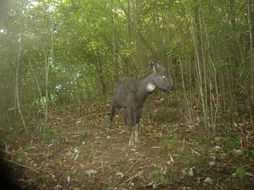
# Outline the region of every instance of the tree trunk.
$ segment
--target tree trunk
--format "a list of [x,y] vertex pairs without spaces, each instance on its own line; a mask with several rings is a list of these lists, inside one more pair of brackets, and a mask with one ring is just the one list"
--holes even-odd
[[28,132],[28,130],[26,124],[20,104],[19,87],[19,74],[21,59],[22,46],[23,34],[22,14],[23,8],[23,2],[21,2],[20,14],[19,18],[19,22],[20,36],[18,38],[18,48],[17,57],[16,72],[15,93],[16,101],[15,99],[17,109],[21,119],[22,123],[23,126],[27,134]]

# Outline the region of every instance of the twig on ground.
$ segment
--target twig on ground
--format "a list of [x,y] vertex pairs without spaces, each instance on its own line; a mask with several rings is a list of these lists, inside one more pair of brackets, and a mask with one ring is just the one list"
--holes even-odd
[[131,177],[126,180],[125,181],[126,184],[129,180],[131,182],[133,179],[137,177],[142,175],[143,174],[143,170],[141,171],[138,172],[138,173]]
[[192,152],[200,156],[202,155],[196,151],[192,149],[191,150]]
[[124,177],[125,176],[130,172],[133,168],[141,159],[140,157],[138,160],[137,159],[135,163],[131,165],[131,167],[127,170],[126,171],[124,174],[124,176],[123,176],[111,187],[113,188],[120,184],[122,181]]

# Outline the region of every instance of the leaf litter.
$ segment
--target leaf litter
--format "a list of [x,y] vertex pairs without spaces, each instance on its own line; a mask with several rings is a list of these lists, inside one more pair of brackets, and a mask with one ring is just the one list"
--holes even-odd
[[[29,139],[24,135],[12,141],[6,142],[5,155],[4,159],[14,168],[19,169],[15,177],[23,187],[33,187],[37,189],[48,189],[52,187],[56,189],[176,189],[237,189],[241,188],[250,189],[254,183],[254,160],[249,155],[252,151],[248,151],[253,145],[253,131],[247,130],[248,138],[241,148],[236,147],[230,151],[226,149],[223,139],[219,134],[213,138],[209,137],[212,141],[203,143],[207,138],[196,128],[190,128],[184,125],[181,118],[176,118],[172,123],[159,122],[150,117],[152,110],[148,105],[145,109],[140,132],[140,143],[133,147],[128,147],[129,129],[123,125],[123,111],[120,111],[113,128],[109,130],[108,116],[109,110],[105,103],[97,101],[91,104],[87,109],[79,110],[81,106],[71,105],[65,110],[49,110],[51,126],[47,129],[47,136],[33,134]],[[175,116],[172,112],[171,118]]]

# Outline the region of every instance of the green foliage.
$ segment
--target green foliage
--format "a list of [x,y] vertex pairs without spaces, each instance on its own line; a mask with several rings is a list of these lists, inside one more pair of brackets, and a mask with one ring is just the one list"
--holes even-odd
[[28,152],[33,149],[35,148],[31,145],[29,144],[24,147],[19,148],[16,152],[17,156],[22,158],[26,156],[27,152]]
[[57,127],[51,126],[53,127],[47,128],[42,128],[43,131],[42,132],[41,136],[43,140],[47,143],[52,143],[52,141],[55,141],[56,144],[60,139],[58,139],[59,128]]
[[[35,106],[39,111],[46,102],[45,97],[46,87],[49,92],[49,106],[56,106],[79,102],[101,96],[111,95],[115,81],[124,75],[140,77],[148,70],[150,61],[156,58],[163,62],[171,72],[178,90],[182,94],[189,111],[189,117],[193,117],[192,111],[194,107],[204,127],[209,123],[216,125],[216,118],[223,113],[228,116],[236,113],[245,115],[243,108],[249,108],[249,102],[244,100],[251,99],[249,91],[252,87],[253,56],[250,50],[249,29],[254,25],[246,20],[248,13],[248,4],[243,0],[235,1],[233,5],[230,1],[156,1],[152,2],[143,0],[134,2],[127,0],[122,1],[66,0],[60,1],[56,0],[40,1],[23,0],[4,3],[4,9],[1,14],[5,14],[0,20],[0,38],[1,46],[0,53],[2,61],[0,66],[1,86],[1,105],[0,112],[7,119],[5,112],[10,108],[15,107],[14,91],[17,53],[17,48],[20,42],[22,46],[19,74],[19,85],[21,106],[27,120],[36,113]],[[45,84],[45,61],[49,62],[49,83],[47,88]],[[0,123],[8,121],[1,118]],[[236,116],[229,119],[234,120]]]
[[231,150],[240,148],[241,142],[241,137],[237,136],[227,136],[223,138],[222,142],[223,144],[225,149],[227,150]]
[[[188,145],[190,145],[190,147],[183,145],[183,141],[176,138],[178,137],[174,136],[173,136],[169,138],[169,139],[161,141],[160,146],[165,149],[169,150],[169,151],[176,148],[177,146],[177,151],[175,156],[179,157],[180,158],[184,161],[184,163],[188,164],[192,166],[202,166],[201,157],[201,155],[205,155],[206,149],[205,151],[203,147],[204,143],[202,142],[198,142],[194,140],[188,142]],[[195,147],[195,148],[192,148],[192,146]]]
[[173,147],[178,145],[181,141],[178,140],[176,136],[172,136],[166,140],[164,140],[160,142],[160,146],[165,149],[172,149]]
[[153,182],[153,189],[156,189],[160,187],[158,186],[165,185],[168,183],[168,182],[166,177],[163,173],[162,174],[160,170],[155,170],[151,172],[150,175],[151,178]]
[[253,157],[254,157],[254,148],[251,148],[249,151],[250,156]]
[[236,169],[236,173],[235,171],[237,177],[239,178],[242,183],[246,175],[246,170],[244,166],[240,166]]
[[107,190],[115,190],[117,188],[112,187],[108,187]]

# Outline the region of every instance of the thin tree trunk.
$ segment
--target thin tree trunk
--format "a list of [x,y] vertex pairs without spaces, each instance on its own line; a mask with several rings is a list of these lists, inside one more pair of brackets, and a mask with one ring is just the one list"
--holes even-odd
[[198,87],[200,95],[201,103],[202,110],[203,116],[204,125],[207,126],[207,112],[205,104],[205,98],[203,88],[203,83],[201,66],[200,59],[200,55],[198,51],[197,40],[195,34],[193,19],[191,19],[190,28],[191,36],[193,43],[195,56],[196,60],[197,74]]
[[[218,91],[217,78],[217,74],[213,60],[211,55],[210,48],[210,42],[207,30],[207,26],[204,13],[203,6],[202,2],[200,0],[201,10],[201,22],[203,27],[202,27],[204,35],[204,41],[206,45],[206,49],[207,61],[206,60],[208,67],[208,75],[207,80],[208,84],[207,86],[209,90],[209,101],[210,116],[211,122],[210,122],[214,127],[214,133],[217,120],[218,108],[218,98],[219,96]],[[215,95],[212,91],[212,89],[215,89]],[[208,94],[208,91],[206,91],[207,92]]]
[[[182,86],[184,97],[185,104],[188,116],[188,121],[190,121],[191,126],[193,123],[193,118],[192,109],[191,102],[188,98],[186,87],[185,82],[184,74],[184,70],[182,60],[179,60],[180,65],[181,77],[182,82]],[[184,60],[186,61],[185,63],[188,61]]]
[[206,58],[207,57],[206,54],[205,44],[204,35],[204,26],[202,20],[202,12],[203,10],[202,3],[203,2],[199,1],[198,19],[199,24],[200,38],[200,46],[202,58],[202,68],[201,74],[203,71],[203,75],[201,76],[203,92],[205,112],[205,118],[207,118],[208,106],[207,107],[208,102],[207,97],[207,84],[209,79],[207,66],[208,64]]
[[250,85],[250,112],[251,124],[253,127],[254,123],[253,121],[254,103],[254,55],[253,38],[252,30],[251,19],[252,18],[251,11],[251,2],[252,1],[248,0],[248,23],[249,31],[250,49],[250,56],[251,68]]
[[96,63],[95,65],[98,78],[99,82],[101,86],[101,91],[103,96],[105,96],[107,91],[106,86],[106,84],[103,76],[102,61],[100,58],[100,54],[98,49],[96,49],[95,54],[96,59]]
[[45,95],[44,116],[45,117],[44,124],[44,128],[47,128],[48,124],[48,115],[49,99],[49,93],[48,89],[49,79],[49,61],[51,65],[52,63],[53,65],[53,60],[54,44],[54,35],[53,37],[54,31],[54,27],[52,24],[51,29],[51,43],[50,56],[49,58],[45,52],[44,51],[45,67]]
[[[114,11],[113,13],[114,6],[113,2],[115,1],[111,0],[110,3],[111,20],[111,22],[113,29],[111,40],[113,51],[113,55],[112,60],[114,65],[114,69],[115,79],[119,79],[119,73],[117,56],[116,49],[117,48],[116,45],[116,37],[114,23]],[[103,91],[103,93],[105,93],[105,89],[102,85]]]
[[15,89],[15,93],[16,101],[15,99],[17,109],[21,119],[24,130],[25,128],[26,133],[28,133],[28,130],[26,124],[20,104],[19,87],[19,74],[21,59],[22,44],[23,36],[23,27],[21,18],[22,16],[23,6],[23,2],[21,2],[20,14],[19,18],[20,36],[18,38],[18,49],[17,56],[16,73]]
[[44,120],[45,118],[44,123],[44,127],[47,128],[48,120],[48,73],[49,69],[48,58],[46,54],[44,55],[45,57],[45,103],[44,108],[45,106],[44,113],[44,118],[45,116]]
[[[31,68],[33,76],[34,76],[35,82],[37,86],[38,91],[40,99],[42,99],[42,95],[40,87],[37,76],[36,75],[31,62],[30,58],[28,56],[28,62]],[[43,111],[44,109],[44,104],[43,106]]]

